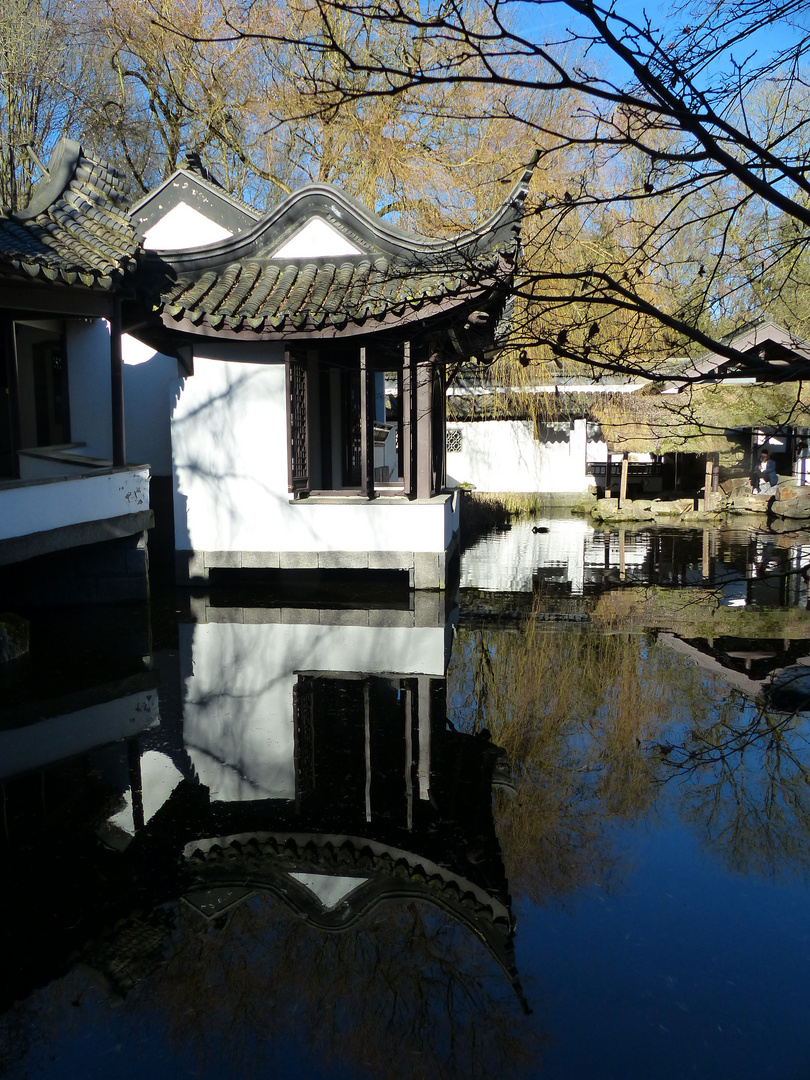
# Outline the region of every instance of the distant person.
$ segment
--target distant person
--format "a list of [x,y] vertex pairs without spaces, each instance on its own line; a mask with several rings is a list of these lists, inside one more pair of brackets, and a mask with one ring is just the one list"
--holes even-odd
[[767,493],[777,486],[778,479],[775,462],[771,459],[767,450],[761,450],[760,459],[758,464],[752,472],[750,478],[752,493]]

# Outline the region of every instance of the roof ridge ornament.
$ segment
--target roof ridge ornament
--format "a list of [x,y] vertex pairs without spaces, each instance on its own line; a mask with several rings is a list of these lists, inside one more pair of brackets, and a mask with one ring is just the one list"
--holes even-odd
[[10,216],[18,222],[31,221],[53,205],[62,195],[72,181],[77,167],[84,153],[80,142],[67,138],[62,138],[57,144],[49,160],[47,170],[43,166],[44,178],[36,186],[30,202],[26,207],[12,212]]

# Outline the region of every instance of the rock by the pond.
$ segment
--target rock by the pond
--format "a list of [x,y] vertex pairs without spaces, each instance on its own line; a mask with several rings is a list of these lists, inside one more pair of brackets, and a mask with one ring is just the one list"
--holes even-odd
[[19,658],[27,654],[29,647],[29,624],[27,620],[14,614],[0,612],[0,663],[5,663]]
[[720,483],[719,488],[724,495],[731,496],[744,493],[747,490],[749,490],[749,482],[747,476],[741,476],[728,479]]
[[736,513],[767,514],[773,496],[742,491],[729,497],[722,508],[728,512]]
[[650,505],[650,510],[656,517],[661,516],[681,516],[693,510],[693,499],[689,498],[666,500],[655,499]]
[[693,510],[688,513],[688,520],[689,524],[698,523],[718,524],[723,519],[723,511],[719,509],[713,510]]
[[783,494],[780,490],[779,497],[775,498],[771,506],[771,511],[775,516],[785,519],[810,519],[810,493],[805,489],[800,489],[795,493],[791,494],[787,492]]
[[619,508],[619,500],[614,498],[606,498],[598,501],[592,509],[590,514],[598,521],[620,522],[653,521],[654,516],[650,509],[650,500],[627,500]]

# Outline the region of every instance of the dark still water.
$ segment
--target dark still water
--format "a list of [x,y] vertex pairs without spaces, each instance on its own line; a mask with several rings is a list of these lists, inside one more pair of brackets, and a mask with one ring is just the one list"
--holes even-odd
[[33,628],[31,660],[0,674],[0,1076],[57,1078],[266,1077],[714,1078],[793,1080],[810,1076],[808,870],[810,866],[810,616],[807,585],[810,534],[738,530],[599,532],[578,519],[551,519],[518,525],[465,554],[457,596],[407,593],[360,600],[328,593],[291,603],[262,590],[167,594],[142,607],[27,611]]

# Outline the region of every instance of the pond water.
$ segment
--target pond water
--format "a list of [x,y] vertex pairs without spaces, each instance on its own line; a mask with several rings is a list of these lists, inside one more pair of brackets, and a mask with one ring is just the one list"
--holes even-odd
[[810,866],[810,598],[810,534],[741,526],[730,529],[596,529],[582,518],[552,517],[523,522],[479,542],[463,556],[459,589],[444,596],[379,589],[281,598],[268,587],[160,594],[148,606],[31,610],[32,657],[0,676],[0,1075],[11,1077],[376,1077],[721,1078],[807,1078],[808,870]]

